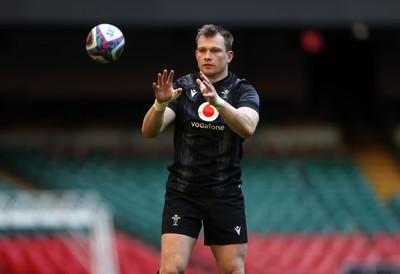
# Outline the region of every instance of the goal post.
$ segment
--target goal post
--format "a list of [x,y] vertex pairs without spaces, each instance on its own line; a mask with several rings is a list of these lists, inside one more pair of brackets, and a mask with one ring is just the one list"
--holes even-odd
[[[111,211],[107,205],[96,192],[92,191],[73,190],[63,191],[7,191],[0,191],[0,230],[17,231],[21,230],[34,232],[45,231],[61,231],[69,233],[72,235],[84,231],[88,238],[89,247],[88,252],[89,263],[81,261],[83,267],[87,268],[90,274],[119,274],[118,256],[115,244],[113,220]],[[76,251],[71,248],[71,252],[79,259],[81,256]]]

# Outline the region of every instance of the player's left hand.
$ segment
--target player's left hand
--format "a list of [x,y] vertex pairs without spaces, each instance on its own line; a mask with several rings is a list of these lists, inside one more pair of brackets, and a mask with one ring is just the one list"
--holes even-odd
[[212,106],[221,107],[221,102],[224,101],[222,98],[220,98],[214,87],[207,77],[205,76],[203,72],[200,72],[200,78],[202,79],[197,79],[196,82],[200,89],[204,98],[208,101],[208,103],[212,105]]
[[205,75],[203,72],[200,72],[200,78],[202,79],[197,79],[196,82],[199,87],[201,91],[203,96],[208,102],[210,104],[218,109],[219,109],[224,105],[225,101],[219,96],[214,87],[207,77]]

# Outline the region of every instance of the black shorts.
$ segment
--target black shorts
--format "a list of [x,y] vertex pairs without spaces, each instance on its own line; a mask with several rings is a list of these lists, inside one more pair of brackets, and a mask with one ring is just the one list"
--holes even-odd
[[244,201],[243,195],[240,193],[234,196],[214,197],[196,196],[167,188],[163,213],[162,224],[162,234],[167,233],[174,233],[186,235],[193,238],[198,238],[202,225],[204,225],[204,245],[221,245],[247,243],[247,232]]

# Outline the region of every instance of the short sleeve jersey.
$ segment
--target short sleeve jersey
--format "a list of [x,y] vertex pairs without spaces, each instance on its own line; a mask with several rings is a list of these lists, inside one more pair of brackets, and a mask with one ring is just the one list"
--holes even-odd
[[[178,99],[169,103],[168,107],[175,112],[174,149],[175,149],[173,163],[167,168],[170,172],[166,186],[187,193],[209,196],[225,196],[240,193],[242,184],[241,175],[242,144],[244,140],[230,129],[216,109],[208,103],[202,94],[196,82],[199,77],[199,73],[185,75],[173,83],[174,88],[184,88]],[[257,92],[249,82],[240,79],[230,71],[228,76],[213,85],[221,98],[236,108],[247,107],[259,112],[259,97]]]

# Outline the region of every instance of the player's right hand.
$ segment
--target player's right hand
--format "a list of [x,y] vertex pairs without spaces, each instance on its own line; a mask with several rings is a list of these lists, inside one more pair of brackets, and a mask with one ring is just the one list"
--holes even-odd
[[174,100],[179,97],[182,91],[182,88],[174,89],[172,84],[174,75],[174,71],[172,69],[168,74],[168,72],[165,68],[162,73],[158,73],[157,79],[157,83],[155,82],[153,83],[153,87],[155,94],[156,99],[159,104],[162,104],[167,103]]

